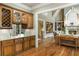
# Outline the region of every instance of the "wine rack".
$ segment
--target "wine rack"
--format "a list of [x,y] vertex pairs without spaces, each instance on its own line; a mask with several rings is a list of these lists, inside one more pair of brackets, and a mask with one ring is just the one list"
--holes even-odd
[[3,8],[2,9],[2,27],[11,27],[11,11],[7,9]]
[[11,29],[12,28],[11,23],[12,25],[12,9],[6,6],[2,5],[0,5],[0,29]]

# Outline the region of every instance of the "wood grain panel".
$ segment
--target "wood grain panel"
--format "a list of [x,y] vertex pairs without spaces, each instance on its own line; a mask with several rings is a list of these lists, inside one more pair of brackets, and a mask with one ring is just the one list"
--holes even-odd
[[22,16],[22,20],[20,21],[24,24],[27,24],[28,22],[28,18],[27,13],[23,13]]
[[33,15],[32,14],[28,14],[28,23],[27,28],[31,29],[32,27],[33,29],[33,22],[34,24],[33,19]]
[[24,38],[24,44],[23,42],[24,50],[30,49],[29,48],[29,39],[30,41],[29,37],[25,37],[27,38]]
[[13,45],[14,44],[14,40],[5,40],[3,41],[2,42],[2,46],[6,46]]
[[14,55],[14,46],[13,45],[11,46],[7,46],[3,47],[3,55],[6,56],[10,56]]
[[23,44],[19,43],[17,45],[16,43],[15,49],[16,53],[22,52],[22,48],[23,50],[22,45]]
[[5,56],[11,56],[15,54],[14,47],[14,41],[12,40],[5,40],[7,41],[2,41],[2,55]]
[[1,41],[0,43],[0,57],[1,55]]
[[16,54],[22,52],[23,50],[23,39],[16,39],[15,42],[15,50]]
[[30,42],[29,40],[30,44],[29,42],[30,47],[35,47],[35,37],[34,36],[30,36]]

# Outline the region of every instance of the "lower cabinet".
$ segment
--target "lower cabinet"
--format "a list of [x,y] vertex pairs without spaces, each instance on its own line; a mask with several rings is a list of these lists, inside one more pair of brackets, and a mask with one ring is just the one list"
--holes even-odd
[[0,57],[2,52],[1,51],[1,41],[0,44]]
[[23,39],[15,39],[15,50],[16,54],[19,53],[23,51]]
[[24,39],[23,45],[24,49],[25,50],[29,49],[29,39],[30,41],[29,37],[27,37],[25,38]]
[[5,56],[13,56],[18,54],[26,50],[33,48],[35,45],[35,36],[30,36],[28,37],[20,38],[7,40],[1,41],[0,42],[0,55]]
[[29,40],[30,44],[29,42],[30,49],[32,47],[35,47],[35,36],[30,36],[30,42]]
[[11,56],[15,54],[14,47],[14,40],[4,40],[6,41],[2,41],[2,55],[5,56]]

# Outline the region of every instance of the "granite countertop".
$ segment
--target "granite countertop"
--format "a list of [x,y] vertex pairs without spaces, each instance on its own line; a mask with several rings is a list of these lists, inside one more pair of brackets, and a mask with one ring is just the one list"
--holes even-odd
[[[29,36],[21,35],[16,35],[18,36],[13,36],[9,38],[1,39],[0,40],[0,41],[7,40],[15,39],[20,38],[28,37]],[[33,36],[35,35],[30,35]]]

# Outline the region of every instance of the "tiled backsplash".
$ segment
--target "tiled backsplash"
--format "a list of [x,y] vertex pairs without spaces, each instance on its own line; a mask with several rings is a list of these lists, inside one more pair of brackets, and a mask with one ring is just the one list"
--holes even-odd
[[10,30],[5,29],[1,29],[0,32],[0,39],[6,39],[10,38]]
[[[0,39],[8,39],[15,34],[13,29],[0,29]],[[26,29],[25,32],[25,36],[29,36],[34,35],[34,30],[32,29]]]
[[32,29],[26,29],[25,32],[25,36],[29,36],[34,35],[34,30]]

